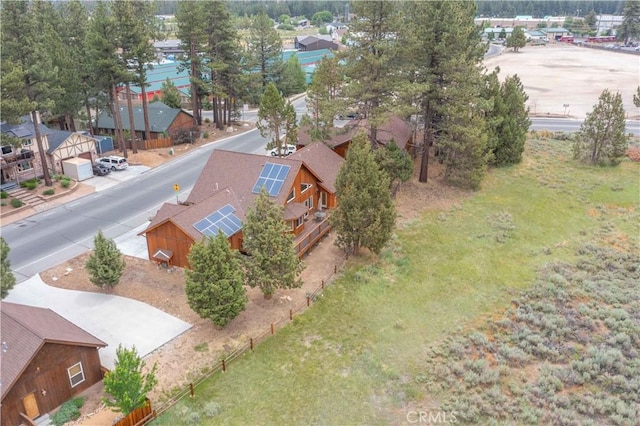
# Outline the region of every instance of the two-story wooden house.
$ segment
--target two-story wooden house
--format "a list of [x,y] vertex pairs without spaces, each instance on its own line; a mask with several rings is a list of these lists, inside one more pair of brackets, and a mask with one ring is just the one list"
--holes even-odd
[[294,242],[297,254],[301,257],[329,230],[326,211],[336,207],[335,180],[344,160],[324,144],[317,143],[308,146],[285,158],[281,158],[219,150],[213,152],[186,201],[181,204],[165,203],[142,234],[146,236],[149,258],[175,266],[188,267],[187,256],[192,244],[205,236],[215,236],[220,229],[228,238],[233,249],[242,250],[242,224],[257,195],[264,186],[273,202],[284,207],[284,220],[289,224],[290,230],[295,236]]

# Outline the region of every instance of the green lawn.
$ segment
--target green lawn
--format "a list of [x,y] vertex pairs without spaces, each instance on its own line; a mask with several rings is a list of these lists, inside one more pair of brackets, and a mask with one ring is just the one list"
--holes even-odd
[[425,359],[429,350],[450,335],[468,331],[506,309],[514,296],[531,285],[537,269],[550,261],[575,259],[575,248],[589,241],[606,239],[620,245],[638,241],[639,165],[625,162],[615,169],[578,166],[570,158],[568,141],[529,141],[524,162],[515,167],[493,171],[485,181],[484,188],[459,206],[446,211],[430,211],[420,219],[398,230],[395,239],[374,264],[358,259],[352,260],[342,275],[310,309],[261,345],[229,366],[226,373],[215,375],[196,389],[196,397],[183,399],[153,424],[320,424],[335,425],[358,424],[406,424],[407,407],[437,406],[437,401],[425,392],[424,381],[430,377]]

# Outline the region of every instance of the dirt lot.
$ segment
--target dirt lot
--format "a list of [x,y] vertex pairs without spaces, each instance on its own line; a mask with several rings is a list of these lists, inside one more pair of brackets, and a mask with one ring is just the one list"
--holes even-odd
[[529,97],[528,103],[531,113],[540,116],[549,115],[562,116],[566,113],[563,105],[568,104],[566,114],[574,118],[583,119],[593,108],[604,89],[621,93],[625,110],[629,118],[640,119],[640,111],[633,104],[633,97],[639,84],[638,73],[640,69],[640,55],[626,54],[619,51],[593,49],[558,43],[545,46],[527,46],[516,53],[506,49],[503,54],[484,61],[486,66],[490,71],[499,65],[501,77],[517,74],[521,80]]
[[[270,300],[265,300],[257,290],[249,290],[250,301],[245,312],[222,330],[199,318],[188,307],[183,290],[184,276],[180,269],[169,271],[157,268],[153,263],[134,258],[127,258],[127,270],[120,285],[113,290],[114,294],[141,300],[193,324],[193,328],[154,352],[146,360],[148,366],[157,362],[159,383],[151,398],[157,405],[172,388],[184,386],[222,354],[246,342],[248,338],[266,330],[271,322],[287,317],[290,309],[304,303],[306,292],[313,291],[323,279],[329,276],[335,264],[340,263],[341,253],[334,247],[331,236],[321,242],[305,260],[306,268],[303,274],[304,287],[297,290],[280,291]],[[492,69],[497,65],[502,69],[501,76],[518,73],[529,96],[530,111],[538,115],[564,115],[563,103],[570,104],[567,114],[580,119],[591,110],[603,88],[622,92],[625,105],[625,110],[638,113],[630,101],[637,85],[638,57],[609,51],[594,51],[571,46],[550,46],[526,47],[518,54],[507,52],[486,62],[487,68]],[[425,209],[447,208],[461,202],[469,193],[442,185],[441,173],[435,161],[430,168],[430,180],[426,185],[417,183],[415,179],[404,186],[396,200],[399,217],[399,225],[415,218]],[[41,274],[44,281],[58,287],[90,291],[97,291],[89,282],[84,266],[85,257],[81,256]],[[102,389],[98,386],[90,392],[92,396],[82,410],[84,415],[95,414],[80,420],[79,425],[110,425],[115,414],[100,408],[99,397]],[[129,156],[130,161],[154,167],[171,158],[166,149],[138,153]],[[208,141],[229,135],[228,133],[211,131]],[[176,150],[176,156],[188,152],[186,148]]]

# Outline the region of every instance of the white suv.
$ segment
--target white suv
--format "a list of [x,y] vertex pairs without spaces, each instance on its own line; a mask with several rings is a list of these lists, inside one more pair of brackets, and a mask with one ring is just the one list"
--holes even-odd
[[106,157],[102,157],[97,159],[98,162],[108,167],[113,171],[118,170],[123,170],[128,168],[128,164],[126,158],[118,156],[110,156]]
[[[283,145],[281,148],[281,153],[283,156],[287,156],[295,152],[296,150],[296,146],[294,145]],[[270,155],[273,156],[278,156],[278,149],[277,147],[275,148],[270,150]]]

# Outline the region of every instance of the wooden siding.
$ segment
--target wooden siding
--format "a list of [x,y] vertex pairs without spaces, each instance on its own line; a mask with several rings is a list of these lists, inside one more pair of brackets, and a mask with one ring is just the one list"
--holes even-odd
[[173,251],[173,256],[169,264],[184,268],[189,267],[187,258],[191,245],[195,242],[192,237],[186,234],[172,222],[169,221],[160,225],[156,228],[146,233],[146,238],[147,242],[149,259],[153,259],[153,256],[158,249],[168,249]]
[[169,127],[169,131],[178,129],[179,128],[189,128],[194,126],[194,121],[193,117],[183,111],[180,111],[174,120]]
[[[319,190],[318,181],[314,175],[303,165],[295,178],[292,187],[290,187],[287,193],[289,194],[293,188],[295,191],[295,197],[290,203],[303,203],[310,198],[313,198],[313,207],[309,210],[314,210],[318,208],[319,198]],[[304,232],[305,226],[304,221],[302,225],[296,228],[294,219],[294,228],[293,232],[296,236]],[[311,184],[312,187],[301,193],[301,184],[303,183]],[[310,216],[311,211],[309,213]]]
[[[94,347],[87,347],[72,345],[45,343],[41,349],[24,371],[2,401],[1,425],[19,425],[21,421],[20,412],[24,412],[22,398],[33,392],[41,415],[49,412],[102,379],[98,349]],[[78,362],[82,363],[85,381],[72,388],[67,370]]]

